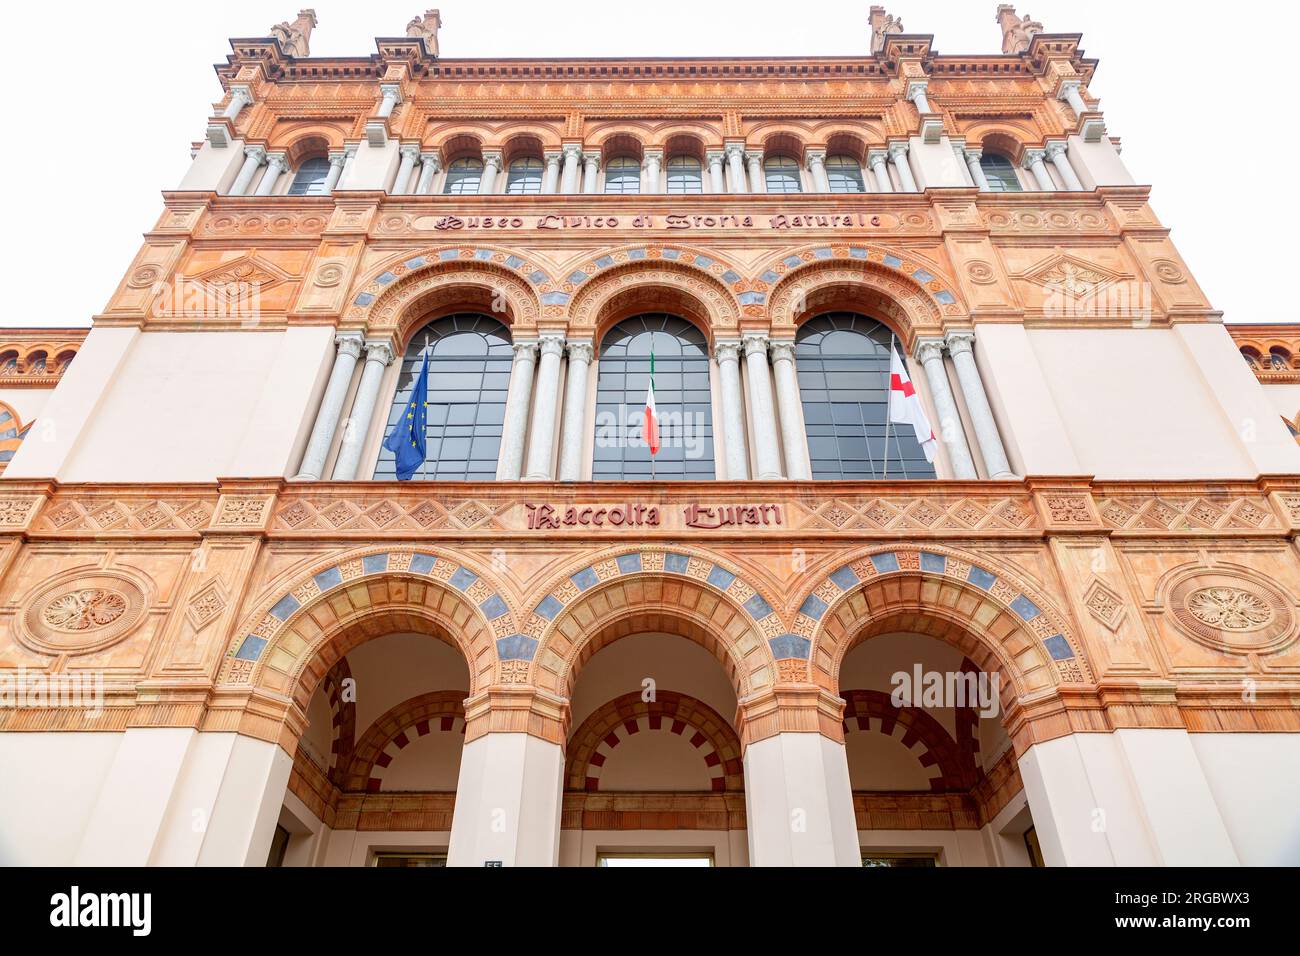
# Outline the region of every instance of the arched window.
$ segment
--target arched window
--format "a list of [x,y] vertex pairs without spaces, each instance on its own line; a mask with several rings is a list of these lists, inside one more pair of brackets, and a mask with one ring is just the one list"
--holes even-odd
[[860,479],[922,479],[935,477],[934,467],[928,462],[910,426],[892,426],[888,422],[891,331],[878,321],[852,313],[833,313],[813,318],[800,328],[796,342],[796,362],[813,476],[821,480]]
[[328,158],[322,157],[316,157],[305,160],[299,167],[288,192],[289,196],[320,196],[328,194],[325,188],[325,183],[330,171],[330,162]]
[[509,167],[505,192],[512,195],[541,194],[544,167],[542,161],[534,158],[520,158],[512,161]]
[[980,164],[992,192],[1023,192],[1015,167],[1008,158],[999,154],[986,152],[981,156]]
[[[404,413],[427,349],[429,356],[426,465],[415,474],[417,479],[464,480],[495,480],[513,354],[509,330],[496,319],[473,312],[439,318],[418,331],[406,349],[388,421],[386,436]],[[382,449],[374,475],[377,480],[395,479],[394,453]]]
[[[652,477],[673,480],[714,478],[714,459],[708,348],[704,334],[691,323],[670,314],[647,314],[623,320],[604,336],[599,354],[593,474],[594,480],[647,480]],[[650,372],[652,349],[654,356],[655,392],[661,447],[653,462],[643,434],[644,415]]]
[[1281,349],[1275,348],[1270,351],[1270,365],[1273,370],[1283,370],[1287,368],[1289,363],[1287,354]]
[[830,186],[830,193],[863,193],[865,190],[860,163],[854,157],[847,155],[834,155],[827,158],[825,164]]
[[703,190],[702,165],[697,158],[687,155],[679,155],[671,158],[667,164],[667,193],[672,194],[701,194]]
[[444,190],[445,194],[459,195],[478,194],[483,171],[483,162],[477,158],[463,158],[455,161],[448,166]]
[[636,194],[640,192],[640,164],[638,160],[630,157],[621,157],[610,160],[606,167],[605,186],[605,194]]
[[768,193],[788,194],[801,192],[800,168],[797,162],[791,158],[784,156],[775,156],[767,158],[764,162],[766,189]]

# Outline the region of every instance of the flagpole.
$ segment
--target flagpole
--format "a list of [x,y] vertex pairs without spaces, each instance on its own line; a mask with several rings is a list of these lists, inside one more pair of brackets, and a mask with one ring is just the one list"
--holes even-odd
[[[651,328],[650,373],[649,389],[653,390],[654,366],[654,330]],[[650,453],[652,474],[652,482],[657,481],[655,455],[653,449],[650,449]],[[649,443],[648,436],[645,436],[647,441],[647,446],[649,449]]]
[[885,453],[883,479],[888,481],[889,463],[889,447],[892,419],[893,388],[892,377],[892,366],[896,334],[891,330],[889,365],[887,372],[887,398],[885,440]]
[[[426,410],[425,427],[425,434],[426,450],[420,468],[421,481],[427,481],[427,465],[428,461],[427,454],[427,412]],[[426,344],[424,350],[422,350],[422,361],[427,361],[428,355],[428,343],[426,338]],[[426,381],[425,406],[427,410],[427,383]],[[412,387],[414,391],[414,382]]]

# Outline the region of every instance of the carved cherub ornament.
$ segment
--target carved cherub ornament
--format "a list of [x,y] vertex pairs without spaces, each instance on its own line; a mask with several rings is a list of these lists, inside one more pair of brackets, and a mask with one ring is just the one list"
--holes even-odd
[[420,37],[424,40],[426,48],[431,55],[437,56],[439,52],[438,39],[438,31],[441,25],[440,13],[438,9],[426,10],[423,17],[415,17],[406,26],[406,36],[412,38]]
[[1022,17],[1017,15],[1014,6],[1004,3],[998,7],[998,21],[1003,30],[1003,54],[1018,54],[1027,51],[1033,37],[1043,32],[1044,28],[1042,23],[1034,20],[1028,14]]
[[309,43],[312,30],[317,22],[315,13],[313,9],[300,10],[296,19],[292,23],[285,21],[271,27],[271,35],[277,39],[286,53],[295,57],[309,57]]
[[905,29],[901,19],[887,13],[883,7],[873,6],[870,10],[870,16],[869,23],[872,35],[871,40],[871,52],[875,55],[883,50],[887,36],[891,34],[901,34]]

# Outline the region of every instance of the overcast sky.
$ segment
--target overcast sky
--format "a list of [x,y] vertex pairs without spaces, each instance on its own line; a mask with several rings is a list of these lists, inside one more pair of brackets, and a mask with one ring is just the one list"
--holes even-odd
[[[265,36],[271,24],[297,15],[294,2],[119,3],[66,0],[56,5],[28,4],[6,10],[8,43],[0,86],[7,141],[0,150],[8,222],[2,326],[85,325],[106,303],[161,208],[159,192],[177,185],[221,89],[211,65],[224,60],[232,36]],[[1091,92],[1101,98],[1110,133],[1123,138],[1123,156],[1137,181],[1154,185],[1152,204],[1216,308],[1231,322],[1300,322],[1295,296],[1274,297],[1278,277],[1296,273],[1289,227],[1298,221],[1296,190],[1286,185],[1300,159],[1300,138],[1289,115],[1295,81],[1291,61],[1300,40],[1300,5],[1254,4],[1239,18],[1219,2],[1037,1],[1019,6],[1052,32],[1083,33],[1083,50],[1101,62]],[[836,0],[809,2],[662,0],[593,0],[544,4],[529,0],[442,0],[441,52],[450,57],[866,55],[868,1]],[[423,12],[418,0],[313,0],[319,23],[311,42],[312,55],[369,55],[376,36],[401,36],[410,17]],[[885,5],[913,33],[933,34],[940,54],[997,53],[1001,47],[993,0],[888,0]],[[1273,52],[1240,63],[1263,37]]]

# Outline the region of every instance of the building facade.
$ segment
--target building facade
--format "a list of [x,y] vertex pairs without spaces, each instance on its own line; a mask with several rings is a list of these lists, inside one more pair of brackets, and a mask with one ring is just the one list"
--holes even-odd
[[[0,392],[15,423],[0,492],[0,856],[8,864],[617,865],[649,856],[722,865],[1250,865],[1300,862],[1300,446],[1267,326],[1233,341],[1126,167],[1089,84],[1096,68],[1073,34],[1051,33],[1005,4],[996,10],[1002,52],[945,56],[876,7],[852,56],[792,58],[466,60],[440,55],[436,10],[358,58],[311,57],[312,11],[232,45],[205,138],[90,333],[13,332]],[[403,482],[385,440],[401,430],[427,359],[425,462]],[[902,358],[938,441],[889,421],[891,354]],[[651,456],[642,428],[652,366],[663,448]]]

